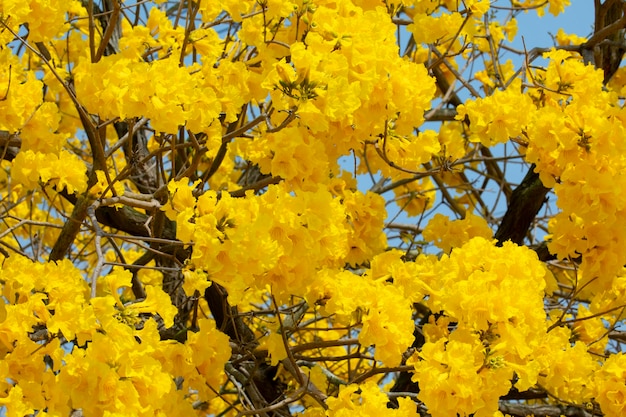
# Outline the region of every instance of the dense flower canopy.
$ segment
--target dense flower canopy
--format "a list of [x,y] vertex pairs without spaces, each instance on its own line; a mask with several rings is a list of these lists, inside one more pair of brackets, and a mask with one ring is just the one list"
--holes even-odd
[[619,67],[626,48],[626,7],[621,0],[594,1],[593,32],[584,38],[558,31],[553,44],[514,48],[519,13],[561,15],[570,0],[491,1],[487,0],[239,0],[153,1],[5,0],[0,3],[0,370],[0,405],[6,417],[41,416],[381,416],[624,415],[626,408],[625,310],[626,306],[626,69]]

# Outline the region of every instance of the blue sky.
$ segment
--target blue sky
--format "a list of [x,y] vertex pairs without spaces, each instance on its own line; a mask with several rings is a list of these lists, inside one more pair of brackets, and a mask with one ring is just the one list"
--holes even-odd
[[534,11],[520,14],[517,18],[519,31],[518,38],[513,44],[514,47],[522,47],[521,36],[523,36],[527,46],[530,49],[536,46],[548,46],[552,45],[552,40],[549,33],[556,34],[559,28],[563,28],[566,33],[575,34],[580,36],[587,37],[593,31],[594,15],[594,8],[593,1],[589,0],[571,0],[571,5],[565,9],[565,13],[555,17],[548,12],[540,19]]

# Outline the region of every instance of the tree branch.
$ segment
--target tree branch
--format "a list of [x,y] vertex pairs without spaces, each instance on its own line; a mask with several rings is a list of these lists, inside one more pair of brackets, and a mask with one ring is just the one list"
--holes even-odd
[[498,245],[502,245],[506,241],[511,241],[516,244],[521,245],[532,223],[545,201],[549,189],[543,186],[538,174],[534,172],[535,165],[533,164],[529,169],[521,184],[512,192],[508,208],[494,237],[498,240]]
[[500,412],[516,417],[536,416],[557,417],[565,416],[568,417],[591,417],[600,415],[596,413],[592,414],[581,407],[540,404],[513,404],[501,402],[499,406]]

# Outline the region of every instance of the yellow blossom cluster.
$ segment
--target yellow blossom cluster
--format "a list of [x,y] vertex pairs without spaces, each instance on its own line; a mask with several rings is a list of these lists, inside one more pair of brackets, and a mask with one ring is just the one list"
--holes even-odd
[[415,405],[412,400],[405,398],[398,398],[399,407],[396,409],[391,409],[387,408],[388,398],[374,382],[370,381],[360,385],[354,384],[341,388],[338,397],[327,399],[328,410],[324,410],[320,408],[310,408],[300,415],[303,417],[322,417],[326,416],[343,417],[348,417],[356,415],[366,416],[387,415],[395,417],[410,417],[415,416]]
[[553,51],[545,55],[551,60],[546,70],[536,74],[537,90],[534,94],[541,97],[542,105],[534,113],[534,121],[529,125],[525,135],[528,139],[527,160],[536,164],[542,181],[547,186],[553,187],[558,198],[557,205],[560,210],[549,222],[549,249],[560,258],[583,256],[579,275],[579,285],[589,284],[584,291],[595,292],[610,288],[613,279],[621,270],[626,260],[624,240],[618,232],[626,220],[624,192],[626,185],[622,175],[625,167],[621,149],[626,145],[624,138],[624,110],[617,105],[617,96],[612,92],[602,90],[602,73],[583,63],[581,57],[565,51]]
[[[424,328],[426,343],[415,361],[416,372],[414,378],[420,382],[420,398],[435,415],[443,416],[455,412],[470,414],[476,412],[488,414],[496,411],[499,397],[509,391],[511,377],[517,365],[526,366],[535,351],[534,346],[546,331],[546,325],[543,298],[548,272],[531,250],[508,243],[499,249],[492,241],[477,236],[437,261],[424,255],[415,262],[426,266],[420,276],[427,299],[425,303],[433,312],[440,312],[441,317]],[[451,332],[448,327],[449,323],[456,323],[456,328]]]
[[[550,274],[530,250],[507,242],[500,248],[478,236],[439,260],[424,256],[418,259],[411,271],[423,280],[418,291],[426,297],[424,302],[440,316],[436,320],[433,315],[423,329],[426,341],[420,352],[411,359],[416,369],[414,379],[420,383],[419,397],[434,416],[445,416],[453,412],[480,415],[492,415],[497,410],[499,397],[509,392],[513,379],[515,388],[522,391],[537,384],[564,401],[583,403],[602,396],[604,409],[622,409],[624,402],[617,397],[625,388],[623,381],[608,375],[616,369],[613,364],[620,357],[612,357],[601,365],[584,342],[594,344],[607,334],[603,325],[589,321],[590,315],[582,306],[573,330],[563,327],[551,327],[552,321],[546,321],[543,300],[544,293],[554,286]],[[572,342],[576,336],[580,341]]]
[[19,153],[13,162],[11,172],[13,180],[17,183],[22,185],[27,189],[32,189],[36,188],[40,181],[45,184],[49,182],[53,185],[57,186],[59,190],[66,188],[69,193],[81,192],[86,189],[87,181],[86,171],[84,163],[75,155],[64,150],[59,153],[58,156],[52,153],[42,153],[29,150]]
[[539,16],[543,16],[545,14],[545,10],[547,7],[550,14],[556,16],[563,12],[566,7],[570,5],[570,0],[550,0],[546,1],[538,0],[516,0],[512,2],[514,6],[522,8],[536,9]]
[[431,241],[445,253],[449,253],[452,248],[459,247],[474,237],[482,237],[487,239],[491,238],[492,230],[483,218],[470,214],[465,219],[457,220],[450,220],[448,217],[441,214],[436,214],[429,222],[422,234],[425,239]]
[[50,183],[57,186],[59,190],[67,187],[68,192],[84,191],[86,184],[86,169],[84,163],[73,154],[62,149],[67,140],[67,135],[57,132],[60,125],[61,115],[56,105],[51,102],[43,102],[43,83],[30,71],[25,73],[19,70],[27,63],[23,63],[8,49],[0,49],[0,65],[8,69],[0,75],[0,86],[3,96],[0,101],[0,129],[12,134],[20,133],[22,150],[15,159],[11,171],[14,182],[22,185],[28,190],[35,188],[39,182]]
[[328,181],[331,170],[329,163],[331,159],[327,154],[323,142],[318,140],[303,126],[286,128],[274,133],[268,133],[253,141],[242,141],[239,148],[252,159],[257,162],[262,173],[267,174],[271,173],[282,178],[295,189],[311,190]]
[[484,99],[479,98],[458,107],[457,120],[462,120],[467,116],[471,120],[470,129],[471,133],[470,140],[481,143],[485,146],[489,147],[499,143],[508,142],[509,138],[519,136],[524,128],[531,122],[535,107],[530,97],[521,92],[521,80],[517,80],[505,90],[499,90]]
[[69,193],[81,192],[85,190],[87,183],[86,167],[84,162],[74,154],[62,148],[67,139],[66,134],[58,133],[60,118],[60,112],[56,105],[50,102],[43,102],[30,116],[27,124],[8,130],[10,131],[21,129],[22,145],[22,150],[13,161],[11,171],[12,177],[16,184],[21,184],[25,189],[30,190],[36,188],[39,183],[54,185],[60,190],[66,188]]
[[[270,90],[274,104],[278,109],[286,111],[296,107],[300,123],[309,130],[309,134],[324,144],[327,153],[332,161],[367,137],[386,133],[386,123],[391,120],[398,135],[409,135],[416,126],[423,122],[424,111],[429,107],[434,90],[434,83],[422,67],[399,57],[393,34],[395,28],[385,10],[379,7],[361,8],[349,1],[342,1],[335,4],[308,5],[308,12],[314,11],[308,23],[305,41],[295,41],[302,33],[293,33],[294,27],[286,28],[284,33],[279,32],[277,37],[290,45],[289,51],[274,51],[280,57],[289,56],[289,64],[286,59],[268,65],[270,70],[263,84]],[[258,33],[262,31],[263,19],[259,17],[244,20],[244,29],[248,32]],[[376,51],[371,49],[372,42],[376,42]],[[244,36],[245,43],[253,41]],[[260,37],[254,36],[256,43]]]
[[[410,345],[413,339],[412,330],[414,325],[411,319],[412,310],[408,300],[401,302],[403,295],[402,288],[385,282],[386,276],[376,277],[366,273],[362,276],[346,271],[321,270],[317,275],[307,297],[312,302],[323,300],[324,307],[319,311],[325,315],[331,315],[336,317],[336,325],[349,325],[362,324],[359,336],[359,341],[364,347],[375,346],[374,358],[389,366],[395,366],[400,362],[403,353]],[[348,293],[354,296],[349,298],[342,295]]]
[[[285,185],[270,186],[264,195],[255,198],[251,192],[245,198],[235,199],[224,193],[207,192],[196,199],[192,194],[194,185],[184,178],[168,185],[172,199],[165,208],[167,216],[177,222],[177,238],[194,245],[190,266],[207,272],[211,280],[226,286],[234,303],[238,302],[248,288],[264,289],[267,285],[281,302],[292,294],[304,294],[317,269],[339,267],[347,263],[358,265],[384,249],[386,244],[380,214],[385,211],[380,196],[345,190],[341,200],[324,189],[298,192],[297,198],[289,193]],[[307,253],[307,256],[296,256],[300,253]]]
[[596,376],[596,393],[595,398],[606,415],[616,416],[620,415],[626,411],[626,385],[624,381],[626,374],[624,371],[626,368],[626,359],[621,352],[609,357],[604,363],[601,369]]
[[[191,396],[193,390],[206,400],[215,396],[208,386],[217,386],[221,380],[221,368],[230,355],[227,337],[216,330],[213,321],[205,320],[200,323],[200,332],[192,334],[186,344],[161,341],[155,319],[140,319],[140,314],[157,312],[167,326],[178,311],[172,306],[168,295],[158,287],[146,286],[147,298],[142,301],[131,301],[120,298],[119,289],[130,286],[131,275],[129,271],[117,270],[107,276],[104,293],[94,298],[88,299],[88,288],[78,269],[68,260],[57,263],[38,264],[20,256],[12,256],[4,261],[0,276],[3,297],[7,301],[0,304],[0,368],[3,378],[3,391],[7,393],[0,403],[8,405],[7,416],[23,415],[46,409],[49,414],[69,414],[76,409],[82,409],[86,415],[99,416],[109,415],[146,416],[161,412],[171,415],[187,415],[193,411]],[[173,376],[184,377],[184,390],[176,389]]]
[[[33,42],[40,42],[47,41],[62,34],[68,27],[66,20],[66,12],[71,9],[75,9],[80,7],[80,2],[76,0],[53,0],[41,1],[35,0],[29,1],[7,0],[2,2],[0,8],[0,12],[7,25],[16,33],[20,25],[28,23],[28,38]],[[0,38],[0,43],[3,45],[13,40],[13,36],[10,31],[2,31]]]
[[212,88],[205,86],[199,74],[190,75],[190,68],[180,67],[175,59],[165,59],[150,63],[127,58],[122,55],[115,55],[104,58],[96,64],[88,62],[86,57],[80,61],[75,70],[76,90],[78,95],[85,98],[83,103],[90,108],[96,109],[99,116],[106,119],[118,116],[125,117],[147,117],[151,119],[154,128],[159,132],[175,133],[180,125],[186,125],[194,131],[202,131],[201,126],[208,126],[219,114],[221,107]]
[[41,81],[37,80],[32,72],[23,73],[20,69],[24,64],[20,62],[19,58],[12,54],[9,49],[0,49],[0,65],[7,70],[0,73],[0,112],[0,128],[8,131],[13,132],[21,128],[35,112],[37,108],[42,103],[42,91],[43,85]]
[[[516,138],[526,145],[526,160],[535,164],[543,184],[548,187],[554,187],[559,211],[549,222],[549,250],[561,259],[583,257],[578,282],[590,293],[607,289],[626,261],[625,246],[620,234],[616,233],[625,221],[622,173],[625,167],[620,149],[624,146],[623,110],[618,104],[618,97],[613,91],[602,88],[602,72],[584,63],[580,55],[562,50],[554,50],[544,55],[549,61],[547,68],[530,75],[534,84],[527,92],[522,91],[520,81],[515,81],[504,91],[499,90],[484,99],[477,99],[459,107],[458,121],[467,117],[470,121],[470,140],[479,141],[486,146],[507,142],[511,138]],[[605,181],[606,176],[613,178],[610,182]]]

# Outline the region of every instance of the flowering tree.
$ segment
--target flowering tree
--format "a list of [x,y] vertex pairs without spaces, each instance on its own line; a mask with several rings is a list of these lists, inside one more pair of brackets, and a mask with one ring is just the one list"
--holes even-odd
[[593,32],[585,39],[559,31],[552,45],[526,45],[522,51],[512,47],[518,13],[561,14],[569,0],[490,1],[486,0],[259,0],[181,1],[5,0],[0,3],[0,285],[0,401],[6,416],[287,416],[422,415],[443,416],[622,416],[626,407],[626,328],[626,149],[625,70],[619,66],[626,47],[624,1],[594,0]]

